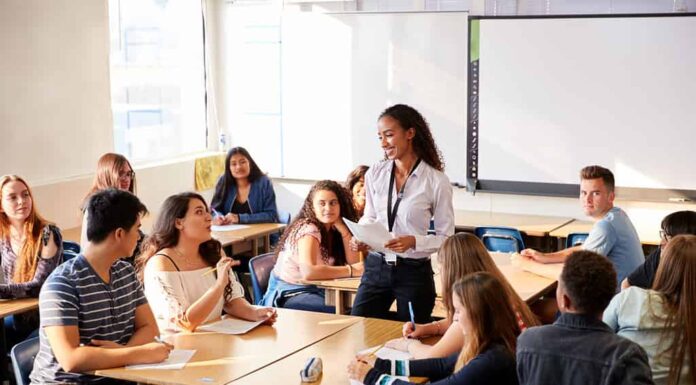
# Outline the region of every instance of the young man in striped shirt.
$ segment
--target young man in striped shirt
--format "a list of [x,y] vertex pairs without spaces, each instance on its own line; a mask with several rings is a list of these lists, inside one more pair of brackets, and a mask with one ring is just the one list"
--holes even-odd
[[96,370],[133,364],[161,362],[167,358],[172,348],[169,344],[154,342],[159,333],[156,322],[131,264],[120,260],[132,254],[138,240],[141,215],[147,213],[145,206],[130,192],[108,189],[94,194],[87,204],[88,217],[87,230],[88,245],[82,254],[56,268],[46,281],[39,296],[40,322],[40,350],[36,357],[30,378],[32,383],[108,383],[109,379],[82,373]]

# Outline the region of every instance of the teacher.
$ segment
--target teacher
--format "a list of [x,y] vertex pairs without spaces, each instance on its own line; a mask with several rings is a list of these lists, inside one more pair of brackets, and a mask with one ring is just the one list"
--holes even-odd
[[[448,178],[444,173],[444,163],[431,134],[428,124],[420,113],[410,106],[399,104],[387,108],[378,118],[378,136],[386,158],[370,168],[365,176],[366,199],[365,212],[359,223],[380,222],[395,236],[383,246],[393,253],[370,252],[365,262],[365,268],[352,309],[352,315],[389,319],[390,304],[397,299],[397,320],[410,321],[409,301],[412,306],[416,324],[430,322],[436,294],[430,255],[437,250],[445,239],[454,233],[454,215],[452,199],[452,188]],[[366,245],[353,238],[350,244],[355,249],[365,249]],[[434,234],[428,234],[431,218],[434,222]]]

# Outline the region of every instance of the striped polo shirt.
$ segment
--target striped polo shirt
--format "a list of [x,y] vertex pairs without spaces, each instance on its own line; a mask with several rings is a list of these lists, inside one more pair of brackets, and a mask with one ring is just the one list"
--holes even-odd
[[51,384],[58,383],[104,383],[106,378],[63,371],[51,348],[44,330],[45,326],[66,326],[75,325],[79,328],[80,344],[89,344],[91,339],[109,340],[125,345],[134,333],[136,307],[147,303],[140,282],[137,280],[133,266],[125,261],[119,260],[110,267],[110,283],[105,283],[83,256],[79,255],[56,268],[43,285],[39,297],[40,325],[40,348],[35,360],[33,370],[30,376],[31,383]]

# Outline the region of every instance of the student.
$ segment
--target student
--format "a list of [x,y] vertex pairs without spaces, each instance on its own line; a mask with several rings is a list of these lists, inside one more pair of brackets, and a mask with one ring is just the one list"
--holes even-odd
[[270,179],[264,175],[246,149],[242,147],[235,147],[229,150],[225,159],[225,164],[228,169],[218,180],[211,205],[212,209],[221,215],[215,215],[214,224],[219,225],[242,223],[278,223],[278,217],[274,190]]
[[651,366],[653,379],[656,384],[683,385],[696,385],[696,378],[692,374],[692,366],[696,359],[696,284],[696,235],[678,235],[671,239],[665,247],[652,289],[630,287],[615,296],[604,313],[603,321],[618,334],[635,342],[646,350]]
[[[365,262],[365,270],[352,309],[352,315],[382,318],[389,318],[389,309],[395,298],[397,303],[397,318],[402,321],[410,320],[408,303],[412,302],[416,323],[429,323],[436,295],[430,259],[430,255],[437,250],[445,239],[454,233],[454,215],[452,197],[452,188],[444,171],[444,163],[433,139],[429,126],[421,114],[412,107],[399,104],[387,108],[378,118],[378,135],[386,159],[372,166],[365,175],[366,200],[365,213],[359,222],[366,223],[378,222],[395,236],[383,246],[392,252],[385,254],[373,252],[368,255]],[[354,239],[352,247],[356,250],[366,250],[366,246]],[[434,220],[435,235],[428,235],[431,219]]]
[[350,378],[371,385],[411,384],[392,376],[418,376],[427,377],[432,385],[483,385],[487,384],[504,385],[518,385],[515,369],[515,354],[516,338],[520,331],[514,309],[510,305],[505,288],[499,280],[487,272],[480,272],[471,274],[455,283],[452,288],[455,311],[454,319],[459,325],[464,344],[460,351],[444,358],[403,361],[397,361],[377,359],[359,355],[348,367]]
[[686,210],[672,213],[668,215],[662,220],[660,233],[661,239],[660,247],[656,248],[646,259],[644,263],[631,273],[622,283],[622,288],[626,288],[630,286],[637,286],[646,289],[651,289],[660,260],[661,250],[671,238],[681,234],[689,234],[696,235],[696,212]]
[[[409,352],[415,359],[446,357],[462,349],[465,340],[458,323],[453,322],[454,312],[453,295],[451,289],[454,283],[471,273],[484,271],[490,274],[500,281],[515,312],[520,330],[524,330],[529,326],[535,326],[540,324],[527,305],[512,288],[498,268],[481,241],[471,233],[457,233],[445,240],[437,254],[438,264],[440,268],[441,287],[445,289],[442,294],[447,315],[445,319],[425,324],[416,324],[414,329],[410,321],[403,324],[403,334],[405,338],[400,338],[389,341],[385,346],[395,349]],[[422,343],[417,339],[429,335],[444,335],[435,345],[428,345]]]
[[617,290],[620,286],[619,283],[645,260],[639,238],[633,225],[625,212],[618,207],[612,206],[615,197],[614,188],[614,177],[611,171],[600,166],[587,166],[581,170],[580,197],[585,213],[596,221],[588,237],[583,245],[571,247],[554,253],[542,253],[532,249],[522,250],[521,255],[543,263],[563,262],[572,252],[579,250],[590,250],[605,256],[612,262],[617,273]]
[[519,336],[517,350],[517,371],[520,384],[548,385],[625,384],[653,384],[646,354],[640,346],[622,337],[617,336],[602,320],[602,314],[615,292],[616,274],[612,264],[607,258],[590,251],[575,251],[566,260],[557,286],[556,297],[561,315],[554,324],[529,328]]
[[352,194],[353,204],[356,212],[357,218],[361,218],[364,214],[365,202],[365,184],[364,177],[369,167],[365,165],[359,165],[349,174],[345,183],[347,188]]
[[31,383],[96,383],[104,379],[85,373],[96,370],[118,367],[130,364],[156,363],[166,360],[173,346],[153,340],[159,335],[155,320],[137,279],[132,265],[121,260],[125,256],[132,255],[139,237],[140,216],[146,212],[145,206],[131,193],[114,189],[105,189],[92,194],[85,207],[88,218],[87,243],[84,253],[62,264],[49,276],[40,293],[39,306],[41,319],[40,346],[30,377]]
[[[193,193],[182,193],[166,198],[151,234],[143,244],[144,253],[138,257],[138,266],[142,267],[145,292],[148,301],[152,304],[160,331],[175,332],[181,330],[194,331],[200,324],[219,319],[223,312],[238,318],[253,321],[267,320],[270,325],[275,321],[275,310],[267,308],[256,308],[245,301],[243,288],[234,278],[230,278],[230,268],[238,262],[224,255],[220,242],[211,238],[212,217],[204,200],[200,195]],[[215,274],[209,273],[212,267],[216,269]]]
[[321,312],[334,313],[334,307],[325,305],[325,291],[302,282],[306,280],[332,279],[361,276],[363,269],[356,251],[351,250],[349,243],[352,236],[342,218],[355,219],[355,214],[348,191],[335,181],[324,180],[316,183],[311,189],[298,215],[283,233],[276,251],[277,261],[270,278],[267,290],[263,299],[263,305]]
[[[62,240],[60,230],[45,220],[38,212],[35,207],[32,193],[27,183],[21,177],[14,175],[5,175],[0,178],[0,250],[3,283],[0,283],[0,299],[38,297],[41,287],[48,276],[62,260]],[[4,317],[8,347],[26,338],[39,327],[38,311]]]
[[[122,155],[114,153],[106,153],[100,157],[97,164],[97,168],[92,185],[84,198],[82,208],[83,214],[83,218],[81,230],[81,238],[80,243],[82,248],[86,247],[88,241],[86,236],[88,219],[87,218],[86,204],[92,194],[99,191],[109,188],[114,188],[136,194],[136,181],[135,174],[128,160]],[[141,232],[134,254],[124,259],[133,265],[135,256],[140,253],[140,245],[145,235]]]

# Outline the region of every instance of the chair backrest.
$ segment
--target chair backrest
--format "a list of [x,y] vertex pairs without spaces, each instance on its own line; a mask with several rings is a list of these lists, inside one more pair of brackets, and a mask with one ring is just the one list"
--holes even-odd
[[78,243],[70,241],[63,241],[63,250],[65,251],[69,251],[75,254],[79,254],[81,251],[81,247]]
[[520,231],[514,228],[504,227],[487,227],[477,227],[474,231],[476,236],[481,239],[484,245],[489,251],[500,252],[519,252],[525,248],[524,242]]
[[279,222],[287,225],[290,223],[292,217],[290,213],[290,212],[282,210],[277,210]]
[[581,245],[585,242],[586,238],[590,235],[587,233],[570,233],[566,238],[566,248],[574,247],[575,246]]
[[11,349],[11,358],[13,370],[16,382],[17,385],[30,385],[29,376],[33,368],[33,364],[36,356],[39,350],[39,337],[28,339],[17,344]]
[[275,253],[271,252],[251,258],[249,262],[249,268],[252,285],[254,303],[259,305],[266,291],[271,273],[275,265],[276,259]]

